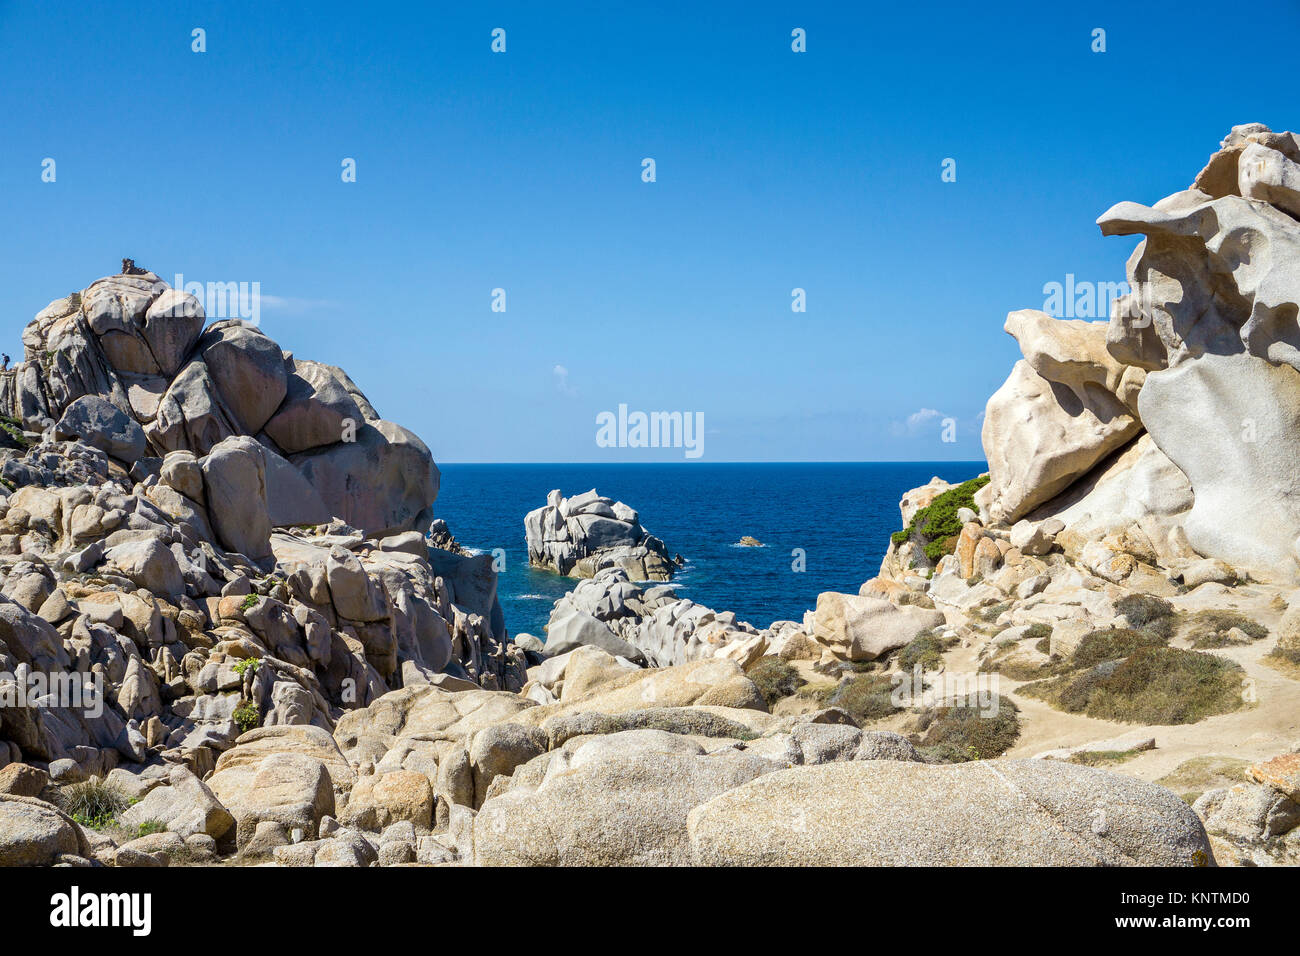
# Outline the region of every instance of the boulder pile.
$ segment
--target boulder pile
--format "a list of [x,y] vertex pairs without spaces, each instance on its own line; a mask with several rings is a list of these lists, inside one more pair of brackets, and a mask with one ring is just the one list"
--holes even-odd
[[548,494],[546,505],[528,513],[525,518],[525,531],[530,565],[573,577],[590,578],[605,568],[621,568],[634,581],[666,581],[671,579],[681,559],[670,559],[662,541],[646,532],[640,523],[638,513],[624,503],[599,495],[595,489],[565,499],[556,488]]
[[[444,524],[425,537],[437,475],[421,444],[379,419],[345,375],[286,356],[257,331],[221,322],[204,331],[170,291],[145,293],[140,275],[116,276],[44,311],[27,331],[28,360],[0,380],[0,477],[0,696],[40,673],[105,687],[102,714],[39,695],[0,709],[0,863],[148,866],[239,861],[295,866],[446,865],[1267,865],[1300,860],[1300,775],[1293,717],[1300,705],[1300,499],[1293,464],[1300,435],[1300,254],[1300,139],[1255,125],[1234,128],[1191,187],[1148,208],[1124,202],[1099,219],[1104,233],[1145,235],[1128,265],[1131,292],[1101,324],[1014,311],[1005,323],[1024,355],[988,403],[983,434],[989,473],[908,490],[880,571],[855,593],[824,593],[802,619],[758,628],[675,595],[667,553],[627,506],[596,494],[551,496],[525,519],[531,563],[585,579],[553,607],[545,644],[508,642],[489,557],[462,553]],[[335,437],[356,412],[371,432],[365,441]],[[357,472],[379,490],[360,494],[346,476]]]
[[[380,418],[341,370],[293,358],[256,329],[221,321],[204,330],[201,306],[146,273],[112,276],[46,308],[23,334],[28,359],[0,378],[0,640],[0,766],[25,800],[114,776],[126,797],[143,801],[114,818],[124,826],[163,821],[181,838],[218,838],[227,818],[241,824],[247,808],[224,761],[242,734],[295,728],[328,740],[344,715],[405,686],[522,689],[530,659],[508,641],[490,557],[441,550],[426,540],[438,475],[427,449],[415,436]],[[8,815],[38,813],[57,853],[78,853],[61,834],[71,817],[5,805]],[[332,777],[316,774],[319,810],[347,762],[340,760]],[[270,778],[316,771],[285,766],[266,770]]]

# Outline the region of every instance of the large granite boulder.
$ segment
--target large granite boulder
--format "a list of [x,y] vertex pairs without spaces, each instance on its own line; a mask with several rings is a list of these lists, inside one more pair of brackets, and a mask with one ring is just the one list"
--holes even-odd
[[547,505],[528,513],[524,520],[530,565],[577,577],[593,577],[602,569],[620,567],[634,580],[670,580],[676,568],[661,540],[645,532],[635,510],[624,504],[599,495],[594,489],[565,499],[557,488],[549,493]]
[[898,606],[879,598],[830,592],[819,594],[813,620],[812,638],[827,648],[838,658],[851,661],[873,660],[888,652],[904,646],[926,631],[944,624],[943,612],[914,606]]
[[258,442],[245,436],[233,436],[217,444],[200,462],[209,514],[215,532],[224,547],[257,562],[272,557],[270,543],[271,523],[268,504],[265,452]]
[[691,811],[688,822],[693,863],[704,865],[741,866],[1027,866],[1201,866],[1213,863],[1209,842],[1197,815],[1177,795],[1157,785],[1097,769],[1048,760],[988,761],[937,765],[893,760],[866,760],[797,767],[767,775],[722,794]]
[[0,379],[0,413],[19,418],[27,428],[44,429],[47,417],[60,422],[59,437],[77,437],[129,466],[145,456],[185,450],[201,458],[231,436],[257,438],[274,457],[265,463],[272,522],[279,526],[326,523],[333,516],[374,537],[428,529],[440,478],[428,449],[416,435],[383,419],[342,369],[290,356],[261,331],[238,319],[219,320],[203,331],[204,309],[193,295],[169,287],[153,273],[137,270],[102,280],[43,309],[22,334],[26,361]]
[[286,395],[278,410],[266,424],[265,431],[284,452],[291,454],[329,445],[343,440],[349,424],[357,428],[365,419],[337,369],[322,363],[289,357],[285,362],[288,373]]
[[382,537],[410,530],[425,530],[432,519],[431,504],[437,497],[440,475],[425,444],[413,433],[391,422],[377,420],[361,424],[356,428],[355,440],[338,442],[324,448],[292,455],[288,458],[316,489],[331,513],[373,537]]
[[1106,352],[1106,323],[1054,320],[1041,312],[1026,311],[1010,313],[1004,329],[1018,340],[1026,359],[1016,363],[1006,383],[988,401],[981,437],[990,471],[990,483],[975,496],[984,515],[992,523],[1011,524],[1062,491],[1139,433],[1142,426],[1134,412],[1143,370],[1126,368]]
[[691,851],[686,828],[687,814],[701,803],[777,768],[776,762],[731,749],[710,755],[652,752],[630,753],[619,751],[547,777],[535,790],[520,786],[485,802],[474,822],[474,861],[479,865],[576,866],[639,866],[690,865]]
[[198,355],[206,365],[221,397],[231,411],[243,434],[253,435],[260,431],[284,400],[287,386],[287,375],[283,354],[278,345],[260,331],[235,320],[214,323],[198,342]]

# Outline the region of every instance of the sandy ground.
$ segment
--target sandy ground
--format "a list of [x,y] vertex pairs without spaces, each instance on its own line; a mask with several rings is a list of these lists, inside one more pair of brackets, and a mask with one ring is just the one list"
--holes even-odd
[[[1300,680],[1280,672],[1262,660],[1275,644],[1280,611],[1269,604],[1275,592],[1261,589],[1244,600],[1186,601],[1185,610],[1206,607],[1237,607],[1270,629],[1270,636],[1251,645],[1207,651],[1234,660],[1244,668],[1248,682],[1242,692],[1254,695],[1254,703],[1234,713],[1207,718],[1193,724],[1161,726],[1116,723],[1057,711],[1045,702],[1015,694],[1018,683],[1003,680],[1002,688],[1022,711],[1022,735],[1007,755],[1013,757],[1031,757],[1046,750],[1080,745],[1146,730],[1155,740],[1157,747],[1108,769],[1146,780],[1158,780],[1191,758],[1212,755],[1259,761],[1293,749],[1300,744]],[[950,655],[950,667],[973,669],[977,648],[962,648]],[[1176,637],[1172,646],[1189,647],[1185,641]]]

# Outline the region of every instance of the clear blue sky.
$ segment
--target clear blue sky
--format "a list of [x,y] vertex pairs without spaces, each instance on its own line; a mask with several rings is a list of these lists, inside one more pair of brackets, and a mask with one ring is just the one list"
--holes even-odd
[[[977,417],[1019,353],[1000,327],[1008,309],[1042,306],[1044,282],[1119,280],[1133,241],[1101,238],[1093,220],[1120,199],[1151,202],[1186,185],[1234,123],[1296,128],[1293,45],[1300,32],[1297,4],[1263,2],[1238,15],[1218,5],[1109,3],[1004,5],[913,3],[878,12],[853,3],[514,4],[0,3],[0,260],[6,351],[20,355],[19,330],[49,300],[84,286],[129,254],[167,279],[261,282],[264,331],[295,354],[343,365],[385,416],[416,430],[441,461],[681,461],[681,453],[596,448],[596,413],[617,408],[703,412],[706,461],[980,458]],[[946,445],[926,408],[958,420],[958,442]],[[807,313],[790,312],[791,288],[807,289]],[[357,183],[340,182],[342,158],[357,159]],[[806,29],[808,52],[790,51],[792,28]],[[957,183],[941,183],[941,161],[957,159]],[[490,52],[494,27],[507,30],[507,53]],[[206,29],[207,53],[190,52],[193,28]],[[642,158],[656,159],[657,183],[641,182]],[[57,160],[57,182],[40,182],[43,158]],[[1105,54],[1089,50],[1094,27],[1107,30]],[[489,310],[495,287],[507,289],[507,312]]]

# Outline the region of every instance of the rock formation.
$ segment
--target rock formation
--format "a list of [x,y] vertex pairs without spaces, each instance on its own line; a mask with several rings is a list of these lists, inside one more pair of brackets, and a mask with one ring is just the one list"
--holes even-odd
[[[103,680],[106,706],[98,717],[43,697],[0,709],[0,863],[135,866],[230,861],[297,866],[448,865],[1273,865],[1300,861],[1300,755],[1292,735],[1300,694],[1300,517],[1290,459],[1300,429],[1297,258],[1300,140],[1256,125],[1234,129],[1190,188],[1148,208],[1122,203],[1100,219],[1106,233],[1146,235],[1128,266],[1135,293],[1104,323],[1058,321],[1038,312],[1012,312],[1005,325],[1024,355],[989,403],[983,435],[990,473],[908,490],[881,570],[855,593],[824,593],[802,619],[757,628],[644,581],[672,568],[631,509],[591,492],[564,500],[557,491],[526,519],[531,562],[586,579],[555,604],[544,643],[507,644],[490,557],[463,554],[443,523],[422,537],[436,474],[418,442],[379,420],[346,375],[278,354],[258,332],[220,322],[205,331],[168,291],[149,299],[139,275],[116,276],[49,310],[28,330],[29,360],[0,379],[0,402],[18,421],[0,422],[0,471],[11,492],[0,507],[0,695],[37,672]],[[91,775],[117,798],[92,825],[67,799]],[[327,441],[355,409],[371,430],[355,442]],[[355,496],[346,477],[358,468],[376,479],[372,497]]]
[[552,658],[582,645],[595,646],[624,659],[654,667],[665,667],[710,657],[725,657],[745,666],[761,654],[766,642],[752,625],[737,621],[733,611],[718,612],[686,599],[679,599],[669,585],[639,587],[620,566],[601,570],[591,579],[580,582],[574,590],[555,602],[547,627],[546,654]]
[[[1300,284],[1294,265],[1299,254],[1300,139],[1252,124],[1234,128],[1191,187],[1147,207],[1127,201],[1114,206],[1097,220],[1105,235],[1144,235],[1127,266],[1128,295],[1115,302],[1109,323],[1062,322],[1034,312],[1012,312],[1006,325],[1025,357],[988,405],[982,436],[992,479],[977,499],[987,522],[1004,526],[1070,508],[1114,515],[1115,509],[1076,502],[1081,486],[1113,484],[1121,472],[1139,469],[1143,506],[1129,505],[1114,523],[1142,526],[1151,544],[1175,572],[1179,561],[1215,558],[1263,580],[1294,581],[1300,572],[1300,489],[1292,465],[1300,440],[1300,336],[1295,323]],[[1094,541],[1122,528],[1094,526]],[[1137,439],[1148,437],[1138,456]]]
[[204,329],[204,307],[192,294],[167,287],[155,274],[138,270],[101,279],[42,310],[23,332],[25,360],[0,376],[0,413],[16,420],[27,430],[43,432],[54,422],[56,437],[86,440],[125,469],[154,467],[168,453],[184,451],[203,458],[225,439],[241,435],[256,439],[270,463],[267,472],[269,497],[290,499],[305,491],[316,514],[339,518],[372,537],[428,528],[440,477],[426,446],[412,433],[380,418],[363,394],[340,369],[288,355],[261,331],[238,320],[221,320]]
[[624,504],[600,495],[594,490],[565,499],[557,488],[548,494],[547,505],[528,513],[524,519],[530,566],[552,569],[559,574],[587,578],[606,568],[622,568],[634,581],[670,580],[677,566],[669,557],[663,542],[645,531],[635,510]]
[[[29,359],[2,377],[4,444],[0,458],[0,766],[38,770],[36,793],[114,774],[136,791],[135,778],[161,767],[159,804],[130,814],[156,813],[180,837],[222,837],[223,819],[262,821],[222,766],[237,737],[252,728],[302,728],[329,740],[339,719],[400,687],[439,685],[519,690],[529,661],[507,638],[490,558],[429,548],[424,536],[438,475],[425,446],[398,426],[383,422],[343,372],[294,360],[258,331],[223,321],[204,331],[200,306],[139,272],[112,277],[47,308],[24,333]],[[276,778],[302,770],[324,795],[332,777],[287,765],[265,772]],[[357,441],[322,423],[356,411]],[[79,851],[60,836],[47,846],[76,856]]]

